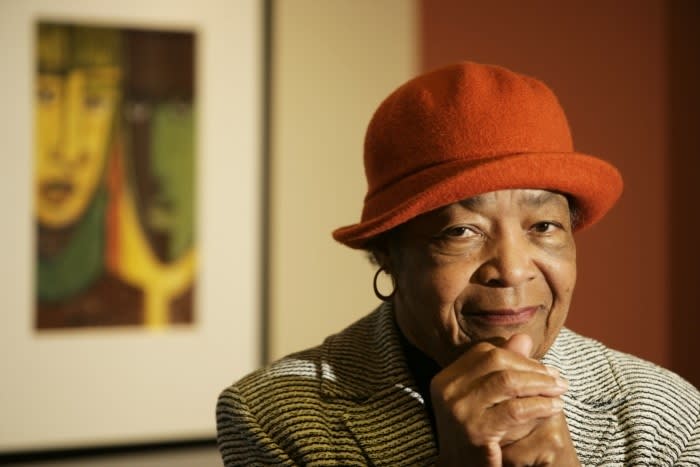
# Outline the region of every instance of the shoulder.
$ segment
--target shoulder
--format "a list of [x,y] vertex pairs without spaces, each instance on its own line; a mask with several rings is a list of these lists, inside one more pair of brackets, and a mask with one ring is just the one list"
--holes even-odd
[[[304,463],[329,461],[332,451],[344,459],[345,464],[362,464],[362,455],[344,425],[343,414],[351,403],[354,389],[362,388],[363,366],[372,359],[367,357],[372,347],[369,342],[378,322],[377,312],[374,312],[335,335],[328,337],[321,345],[287,356],[251,373],[227,388],[220,394],[217,406],[217,435],[219,448],[225,460],[234,464],[241,459],[250,460],[252,453],[264,463],[284,465],[290,462]],[[346,375],[352,375],[352,380],[346,379]]]
[[[252,373],[222,391],[218,399],[216,409],[217,443],[225,465],[294,465],[293,457],[295,438],[300,436],[308,438],[308,430],[299,430],[299,420],[312,422],[312,428],[317,425],[314,421],[319,400],[317,388],[318,380],[315,370],[315,357],[317,350],[313,349],[294,356],[290,356]],[[296,421],[292,424],[290,420],[292,414]]]
[[296,401],[305,394],[312,397],[319,392],[319,385],[322,377],[320,360],[321,348],[320,346],[287,356],[247,375],[223,391],[222,398],[235,394],[237,399],[244,400],[249,409],[254,410],[276,407],[281,410],[292,393]]
[[[339,377],[356,378],[358,369],[367,363],[367,359],[375,350],[376,333],[380,331],[384,313],[380,309],[362,318],[341,331],[326,338],[322,344],[284,357],[265,366],[246,376],[231,386],[239,393],[248,397],[249,403],[253,406],[268,406],[277,401],[283,401],[290,396],[290,390],[294,389],[293,398],[296,402],[305,397],[319,397],[319,393],[326,389],[325,383],[338,381]],[[352,373],[346,375],[347,370]]]
[[555,345],[558,355],[572,378],[576,379],[585,392],[592,394],[598,393],[602,396],[601,390],[608,394],[618,392],[630,400],[639,397],[664,405],[671,405],[690,409],[689,415],[700,412],[700,394],[694,386],[678,375],[669,370],[630,354],[611,349],[596,340],[579,335],[564,328]]
[[655,364],[632,355],[611,349],[595,340],[581,336],[569,330],[563,330],[555,345],[557,356],[569,379],[574,397],[587,403],[592,407],[606,407],[617,419],[618,427],[616,443],[625,444],[628,460],[634,459],[635,453],[666,459],[677,459],[692,450],[691,455],[698,456],[698,429],[700,421],[700,394],[694,386],[678,375]]

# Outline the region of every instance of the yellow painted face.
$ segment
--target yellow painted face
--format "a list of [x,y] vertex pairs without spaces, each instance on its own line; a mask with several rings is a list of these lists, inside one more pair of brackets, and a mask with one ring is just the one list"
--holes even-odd
[[121,97],[119,87],[121,77],[119,68],[110,66],[77,68],[61,74],[43,73],[38,76],[36,96],[35,171],[35,197],[38,220],[42,225],[52,228],[64,227],[74,222],[84,213],[100,180],[109,143],[116,110]]

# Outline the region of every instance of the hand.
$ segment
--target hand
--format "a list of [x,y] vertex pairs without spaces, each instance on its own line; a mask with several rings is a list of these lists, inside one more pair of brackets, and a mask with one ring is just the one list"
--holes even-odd
[[554,424],[541,431],[537,429],[552,417],[561,413],[564,404],[558,397],[567,390],[566,383],[559,378],[557,372],[528,357],[532,349],[532,340],[524,334],[515,334],[500,347],[488,342],[476,344],[452,364],[436,375],[431,383],[431,396],[435,413],[440,451],[438,465],[467,465],[501,467],[504,459],[502,449],[510,446],[508,462],[517,462],[519,458],[536,458],[542,437],[562,429],[561,424]]
[[509,467],[532,466],[560,466],[573,467],[580,466],[568,429],[565,416],[561,412],[548,418],[543,419],[541,423],[537,425],[533,431],[525,437],[513,443],[501,448],[503,465]]

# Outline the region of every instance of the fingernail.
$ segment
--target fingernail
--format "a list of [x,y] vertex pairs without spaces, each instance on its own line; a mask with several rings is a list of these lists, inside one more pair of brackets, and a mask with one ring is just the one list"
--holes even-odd
[[557,377],[559,376],[559,370],[553,367],[547,367],[549,366],[545,367],[548,374],[556,378]]
[[552,400],[552,409],[557,411],[562,410],[564,406],[564,403],[561,399],[555,398],[553,399]]

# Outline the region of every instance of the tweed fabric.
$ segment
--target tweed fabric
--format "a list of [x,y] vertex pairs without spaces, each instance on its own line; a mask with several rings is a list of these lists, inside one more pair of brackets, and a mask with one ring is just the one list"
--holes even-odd
[[[247,376],[221,393],[217,407],[218,445],[226,466],[284,465],[335,466],[417,466],[433,464],[438,453],[422,399],[407,368],[390,305],[385,304],[341,333],[330,337],[320,346],[284,358]],[[698,390],[675,374],[632,356],[611,350],[597,342],[563,329],[543,361],[557,368],[570,384],[570,389],[564,397],[566,415],[573,442],[583,464],[589,466],[700,466],[700,396]]]

